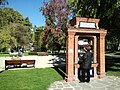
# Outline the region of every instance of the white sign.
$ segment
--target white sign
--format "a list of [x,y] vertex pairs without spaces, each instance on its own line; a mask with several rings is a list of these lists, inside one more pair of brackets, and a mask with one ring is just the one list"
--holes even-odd
[[96,28],[96,23],[92,22],[80,22],[79,25],[80,28],[92,28],[96,29],[97,27]]

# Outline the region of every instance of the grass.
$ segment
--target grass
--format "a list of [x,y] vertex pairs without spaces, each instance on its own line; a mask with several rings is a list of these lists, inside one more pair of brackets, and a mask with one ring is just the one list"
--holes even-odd
[[118,52],[113,55],[120,55],[120,52]]
[[116,55],[120,55],[120,51],[116,51],[112,52],[110,51],[106,51],[106,54]]
[[[3,57],[10,56],[10,55],[6,53],[0,53],[0,57]],[[25,52],[21,55],[26,56],[38,56],[36,55],[29,55],[29,53],[27,52]],[[12,57],[12,54],[11,56]]]
[[106,69],[107,75],[114,76],[119,76],[120,78],[120,58],[106,57]]
[[[22,90],[20,89],[25,90],[47,90],[48,86],[52,83],[56,81],[61,80],[63,79],[64,75],[61,71],[61,70],[65,72],[65,68],[63,67],[64,68],[60,68],[56,67],[58,68],[51,68],[39,69],[35,69],[13,70],[7,70],[0,73],[0,90]],[[114,58],[110,56],[107,56],[106,59],[106,72],[108,76],[119,76],[120,78],[120,58],[115,58],[114,56]]]
[[28,52],[24,52],[23,54],[24,56],[28,56],[29,55]]
[[[114,76],[119,76],[120,78],[120,58],[110,57],[112,56],[107,56],[106,59],[106,69],[107,75]],[[120,51],[116,51],[112,52],[108,51],[105,53],[113,55],[120,55]]]
[[0,90],[47,90],[48,86],[55,81],[61,80],[63,79],[61,75],[53,68],[47,68],[43,69],[31,69],[15,70],[7,70],[5,71],[0,73]]
[[0,53],[0,57],[5,57],[10,55],[8,54],[6,54]]

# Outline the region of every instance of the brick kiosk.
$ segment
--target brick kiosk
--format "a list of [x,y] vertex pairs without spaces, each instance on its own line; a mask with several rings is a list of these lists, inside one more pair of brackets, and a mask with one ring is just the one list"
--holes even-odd
[[[105,76],[105,38],[107,31],[108,30],[101,29],[100,30],[98,26],[99,20],[100,19],[86,18],[74,17],[76,18],[73,18],[70,22],[71,25],[69,29],[68,27],[67,35],[66,46],[66,75],[67,73],[66,80],[68,82],[72,82],[78,80],[78,71],[79,65],[77,64],[78,62],[78,38],[81,36],[89,37],[93,37],[93,42],[92,44],[94,45],[93,50],[94,54],[93,59],[94,57],[93,61],[94,59],[92,66],[94,69],[94,78],[99,78],[97,77],[101,78]],[[80,26],[81,24],[81,28]]]

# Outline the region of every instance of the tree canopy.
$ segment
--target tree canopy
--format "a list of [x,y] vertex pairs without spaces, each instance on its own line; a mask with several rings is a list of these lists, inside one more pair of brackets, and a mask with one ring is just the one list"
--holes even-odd
[[[48,2],[44,2],[44,6],[40,8],[40,10],[43,14],[45,16],[46,22],[45,20],[46,24],[45,29],[43,33],[44,38],[43,36],[43,38],[45,42],[46,48],[51,50],[52,51],[57,50],[59,51],[64,44],[65,46],[65,36],[64,34],[66,33],[68,24],[68,17],[70,13],[71,10],[67,4],[66,0],[51,0]],[[61,40],[61,39],[63,39],[62,43]],[[63,36],[64,38],[64,39],[62,38]]]
[[104,28],[108,30],[107,38],[107,42],[110,42],[108,43],[113,45],[113,47],[116,46],[116,47],[112,49],[116,50],[120,42],[120,34],[119,36],[120,30],[120,0],[68,0],[68,4],[73,10],[72,15],[73,17],[77,16],[82,17],[95,18],[99,18],[100,20],[99,26],[100,28]]
[[67,4],[66,1],[67,0],[51,0],[48,2],[44,2],[44,7],[41,7],[40,10],[43,14],[45,16],[46,22],[45,20],[46,24],[46,27],[48,28],[45,28],[51,30],[52,33],[56,33],[57,35],[58,32],[61,33],[61,31],[66,32],[66,29],[68,20],[68,16],[70,13],[70,9]]
[[22,24],[26,26],[32,26],[32,24],[30,22],[28,17],[24,18],[23,17],[19,12],[14,10],[15,9],[9,8],[3,8],[5,9],[0,8],[0,23],[1,27],[7,25],[9,25],[11,23],[18,23]]
[[28,17],[24,18],[19,12],[14,10],[15,9],[9,8],[3,7],[5,8],[0,8],[0,33],[1,31],[0,38],[1,36],[0,40],[1,39],[0,43],[1,45],[0,49],[2,50],[4,50],[2,49],[7,50],[7,48],[10,48],[8,47],[12,48],[20,46],[24,46],[28,45],[30,38],[30,29],[32,26],[32,24],[30,22]]

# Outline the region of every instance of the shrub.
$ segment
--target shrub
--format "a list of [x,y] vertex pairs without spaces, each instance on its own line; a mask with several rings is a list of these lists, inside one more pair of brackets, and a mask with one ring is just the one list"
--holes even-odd
[[10,54],[7,52],[0,52],[0,54]]
[[37,52],[38,56],[46,56],[50,54],[47,52]]
[[38,55],[37,52],[30,52],[27,54],[32,55]]

